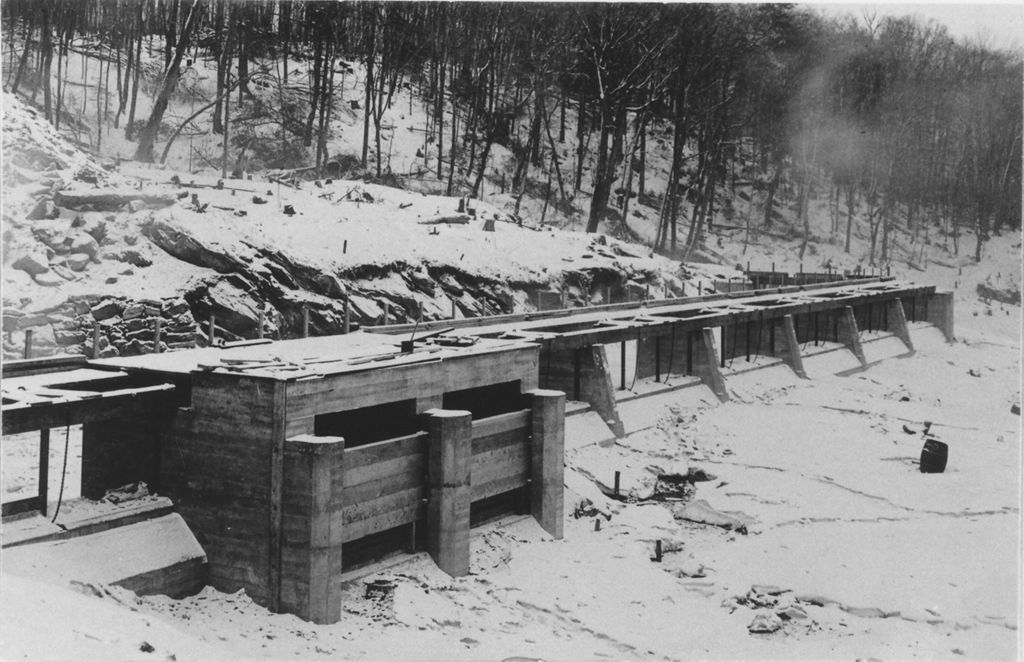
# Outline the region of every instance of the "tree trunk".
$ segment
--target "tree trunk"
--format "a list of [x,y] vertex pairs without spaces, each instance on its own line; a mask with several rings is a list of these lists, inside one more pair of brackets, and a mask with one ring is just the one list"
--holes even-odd
[[851,182],[846,185],[847,218],[845,242],[844,252],[849,254],[851,249],[851,240],[852,224],[855,202],[855,185]]
[[176,86],[180,72],[180,64],[186,51],[188,40],[198,15],[199,0],[193,0],[192,4],[171,63],[165,75],[162,87],[146,125],[140,135],[138,148],[135,153],[135,159],[140,161],[153,162],[153,146],[165,111],[168,105],[170,95]]
[[141,2],[137,16],[137,36],[135,56],[135,66],[133,74],[132,92],[128,118],[126,128],[126,138],[130,140],[134,137],[134,125],[141,67],[141,50],[143,39],[142,33],[143,29],[143,13]]
[[776,161],[772,179],[769,184],[766,200],[764,214],[763,226],[767,228],[772,226],[772,216],[775,194],[781,179],[782,168],[781,155],[779,155]]
[[50,3],[46,2],[42,11],[41,36],[40,46],[42,58],[41,73],[44,98],[44,113],[47,121],[53,122],[52,111],[52,104],[51,81],[50,73],[52,60],[52,45]]
[[609,168],[609,142],[611,131],[608,120],[609,109],[602,109],[600,117],[601,121],[600,134],[597,156],[597,161],[593,175],[594,188],[586,231],[591,234],[598,231],[601,212],[606,208],[609,197],[612,182],[607,177],[605,173]]
[[367,166],[371,104],[374,85],[373,71],[376,42],[376,9],[373,5],[368,8],[369,21],[367,29],[366,73],[364,83],[365,88],[364,117],[361,163],[364,170]]

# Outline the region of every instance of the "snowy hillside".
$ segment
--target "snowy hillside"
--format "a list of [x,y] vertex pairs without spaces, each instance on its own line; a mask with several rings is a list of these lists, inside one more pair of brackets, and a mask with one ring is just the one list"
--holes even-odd
[[[729,268],[689,270],[644,248],[601,236],[590,236],[516,219],[486,202],[423,194],[349,180],[273,180],[264,173],[248,179],[220,181],[214,174],[195,174],[108,159],[101,164],[67,143],[18,99],[4,97],[4,152],[8,164],[5,192],[5,329],[12,332],[34,329],[36,352],[79,351],[94,322],[105,322],[101,343],[105,355],[152,350],[150,337],[126,335],[142,328],[122,330],[115,317],[131,318],[132,302],[161,309],[176,333],[169,342],[185,346],[204,337],[196,326],[190,339],[188,326],[213,314],[229,337],[255,337],[260,307],[271,309],[265,333],[296,336],[304,307],[309,308],[313,333],[340,332],[347,296],[354,322],[365,324],[382,322],[386,305],[390,322],[414,319],[421,308],[426,319],[530,310],[531,294],[541,290],[565,291],[574,306],[603,301],[609,289],[618,301],[650,291],[665,297],[681,294],[684,282],[710,290],[710,277],[729,275]],[[20,340],[7,336],[6,356],[18,356]]]
[[[1002,234],[985,242],[982,262],[973,260],[971,230],[954,239],[937,218],[910,231],[894,222],[887,262],[874,255],[866,204],[852,214],[850,250],[823,182],[811,182],[807,228],[798,219],[794,182],[782,178],[771,227],[763,226],[765,194],[740,175],[718,190],[712,223],[686,260],[652,251],[671,163],[672,127],[653,119],[646,129],[646,194],[632,199],[625,219],[609,213],[597,234],[583,233],[593,189],[594,158],[584,159],[580,193],[563,200],[551,161],[530,170],[520,196],[511,186],[517,163],[510,149],[494,144],[478,198],[467,198],[466,180],[447,197],[447,172],[437,175],[437,144],[427,139],[428,105],[416,84],[400,85],[383,117],[382,153],[384,177],[358,166],[364,113],[358,107],[366,69],[346,62],[326,143],[330,166],[315,174],[309,149],[296,144],[275,155],[269,136],[277,127],[255,128],[236,177],[221,177],[222,140],[204,114],[177,137],[164,165],[133,162],[135,143],[90,112],[61,134],[18,96],[2,93],[3,359],[20,357],[30,330],[34,356],[89,352],[97,323],[102,357],[152,352],[157,319],[165,350],[204,345],[211,315],[219,338],[296,337],[307,310],[313,335],[340,333],[347,307],[357,325],[532,311],[541,292],[575,306],[708,292],[716,280],[742,276],[737,269],[877,272],[955,292],[957,342],[947,345],[937,328],[911,324],[916,354],[877,332],[863,336],[870,366],[862,371],[845,350],[805,357],[806,381],[782,365],[755,370],[737,357],[725,370],[731,401],[723,405],[701,386],[637,399],[649,383],[623,394],[622,416],[638,423],[619,441],[567,435],[564,540],[554,541],[530,519],[511,517],[473,530],[471,575],[453,580],[421,553],[347,575],[342,622],[324,627],[267,611],[243,592],[228,595],[210,587],[182,601],[67,580],[61,568],[5,567],[0,579],[0,659],[165,659],[552,660],[607,659],[1010,660],[1020,658],[1021,405],[1021,234]],[[175,128],[216,94],[216,63],[200,57],[187,66],[157,142],[158,154]],[[3,488],[10,496],[29,491],[36,477],[36,437],[5,439]],[[74,106],[94,103],[100,68],[86,50],[67,59]],[[918,465],[926,420],[951,451],[944,474],[921,474]],[[70,458],[67,498],[78,496],[82,432],[68,429],[68,447],[51,445],[50,467]],[[576,110],[567,109],[567,142],[551,141],[563,166],[575,159]],[[290,62],[293,86],[307,86],[312,65],[298,58]],[[384,599],[366,597],[367,582],[386,581],[395,591]],[[625,499],[611,498],[603,488],[621,470]],[[254,99],[272,105],[278,89],[253,85]],[[142,52],[148,74],[160,68],[160,53]],[[143,94],[137,116],[148,114],[151,98]],[[513,127],[525,136],[524,114]],[[651,560],[659,542],[665,558]]]

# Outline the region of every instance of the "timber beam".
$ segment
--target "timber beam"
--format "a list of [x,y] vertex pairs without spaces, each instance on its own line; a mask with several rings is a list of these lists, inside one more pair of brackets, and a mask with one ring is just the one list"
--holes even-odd
[[3,436],[29,431],[115,419],[141,416],[172,411],[178,404],[175,394],[175,386],[171,384],[160,384],[152,386],[124,389],[102,393],[97,397],[79,398],[72,396],[54,399],[50,401],[29,403],[17,402],[5,405],[0,410],[2,417],[2,432]]

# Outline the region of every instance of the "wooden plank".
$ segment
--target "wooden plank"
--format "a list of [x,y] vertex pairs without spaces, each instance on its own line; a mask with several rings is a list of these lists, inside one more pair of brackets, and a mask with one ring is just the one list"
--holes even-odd
[[4,379],[15,377],[64,371],[85,367],[88,359],[83,355],[58,355],[54,356],[6,361],[2,363],[2,375]]
[[102,397],[83,400],[76,399],[58,400],[35,406],[20,404],[7,405],[0,408],[2,416],[2,432],[4,436],[17,433],[116,418],[137,417],[141,415],[171,412],[177,405],[174,384],[163,384],[155,386],[120,390],[106,393]]
[[529,420],[530,410],[524,408],[523,410],[505,413],[482,419],[474,420],[472,426],[474,440],[481,438],[506,432],[517,429],[524,429],[529,426]]
[[387,511],[376,516],[356,521],[346,525],[343,529],[343,542],[350,542],[372,534],[416,521],[424,516],[426,509],[425,504],[418,501],[416,503],[407,505]]
[[39,495],[29,497],[12,501],[4,502],[0,508],[0,516],[5,517],[41,509],[41,500]]
[[472,499],[474,502],[513,490],[524,486],[529,483],[529,472],[518,472],[514,474],[479,484],[474,482],[472,486]]
[[480,438],[474,438],[473,443],[472,450],[474,457],[479,454],[499,450],[508,446],[524,444],[528,442],[529,428],[523,427]]
[[517,444],[494,451],[473,456],[472,483],[485,482],[520,471],[528,471],[530,464],[530,456],[527,444]]
[[494,375],[502,375],[505,381],[521,380],[525,385],[536,378],[539,350],[535,345],[482,354],[453,356],[439,363],[383,368],[357,373],[327,376],[322,379],[290,383],[291,398],[289,417],[296,420],[321,414],[353,409],[385,402],[431,396],[438,393],[489,385],[494,382]]
[[367,481],[360,484],[351,485],[345,484],[341,491],[343,504],[352,504],[361,503],[408,489],[426,485],[426,473],[425,461],[410,470],[399,473],[389,473],[380,479]]
[[420,486],[414,486],[379,498],[359,503],[345,504],[342,513],[343,526],[347,527],[362,520],[373,518],[393,510],[399,510],[418,503],[425,495],[425,489]]
[[344,452],[344,463],[346,475],[345,482],[349,484],[362,481],[354,481],[349,478],[353,470],[358,468],[377,465],[388,461],[426,453],[426,433],[420,432],[413,434],[351,448],[346,448]]

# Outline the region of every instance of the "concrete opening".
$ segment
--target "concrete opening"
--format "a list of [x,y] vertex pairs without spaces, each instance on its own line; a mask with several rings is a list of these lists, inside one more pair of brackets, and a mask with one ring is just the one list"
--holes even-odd
[[353,448],[379,441],[413,434],[421,429],[422,425],[416,415],[416,399],[408,399],[349,410],[317,415],[314,419],[314,435],[319,436],[329,436],[342,437],[345,441],[345,448]]
[[522,394],[520,380],[482,386],[475,388],[452,391],[442,394],[443,410],[463,410],[472,412],[472,420],[476,420],[527,408],[528,404],[526,396]]
[[397,554],[414,552],[426,548],[426,518],[421,518],[412,523],[398,526],[366,536],[357,540],[347,542],[342,545],[342,571],[346,572],[370,565]]
[[529,514],[529,501],[527,488],[518,488],[473,502],[470,509],[470,526],[474,528],[499,519],[510,514]]

